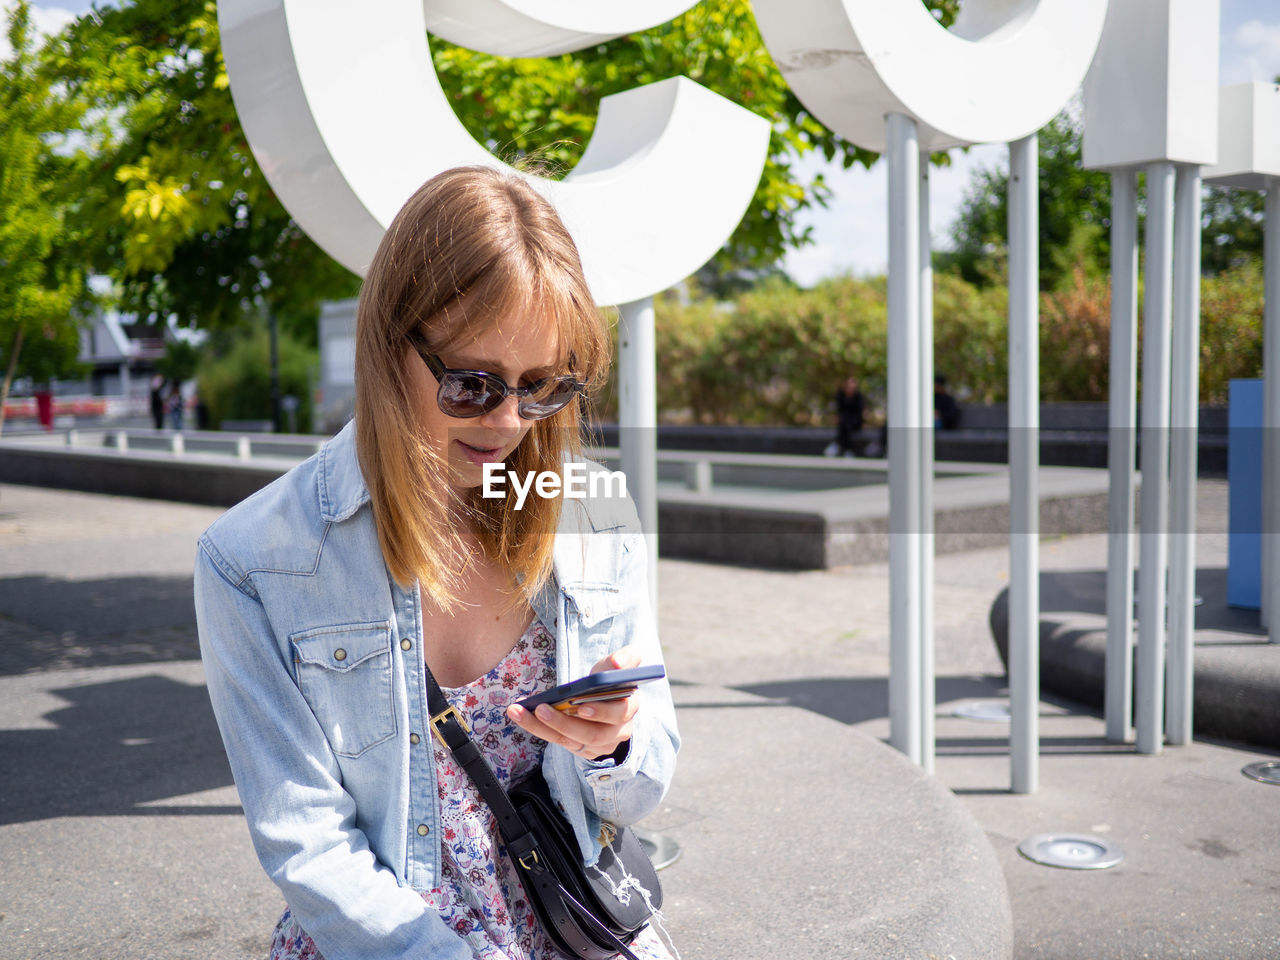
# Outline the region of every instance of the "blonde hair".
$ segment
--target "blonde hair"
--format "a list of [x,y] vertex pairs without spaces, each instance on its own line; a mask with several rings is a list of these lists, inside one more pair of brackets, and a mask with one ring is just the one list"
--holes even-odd
[[[468,554],[457,519],[469,519],[488,558],[498,561],[512,579],[512,602],[533,595],[549,578],[561,500],[531,496],[518,511],[512,499],[486,499],[476,489],[455,493],[450,486],[447,462],[422,432],[404,362],[410,331],[423,332],[434,351],[514,315],[545,323],[558,343],[563,371],[595,387],[607,375],[610,345],[605,325],[586,284],[576,246],[552,206],[526,182],[509,173],[482,167],[464,167],[443,172],[422,185],[395,217],[375,254],[361,291],[357,316],[356,371],[357,448],[384,559],[392,577],[405,586],[415,581],[442,609],[453,610]],[[584,406],[577,399],[549,418],[534,422],[506,464],[520,475],[544,471],[561,472],[565,456],[580,456]]]

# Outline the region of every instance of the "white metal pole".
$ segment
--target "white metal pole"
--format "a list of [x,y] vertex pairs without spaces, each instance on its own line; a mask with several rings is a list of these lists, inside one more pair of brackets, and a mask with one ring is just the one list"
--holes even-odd
[[899,113],[887,117],[889,271],[888,286],[888,449],[890,496],[890,670],[889,687],[890,743],[917,764],[921,763],[920,562],[920,487],[918,425],[920,421],[919,262],[919,147],[915,121]]
[[1109,410],[1109,501],[1108,505],[1107,632],[1105,671],[1105,719],[1107,740],[1121,744],[1132,737],[1134,557],[1135,476],[1138,263],[1137,172],[1129,168],[1112,173],[1110,387]]
[[1135,722],[1137,752],[1154,755],[1162,751],[1166,618],[1167,531],[1169,488],[1170,367],[1173,233],[1174,167],[1170,162],[1152,163],[1147,170],[1147,203],[1141,423],[1141,489],[1137,688]]
[[650,600],[657,616],[657,564],[658,554],[656,404],[655,318],[653,298],[647,297],[640,300],[618,305],[620,317],[618,343],[620,455],[622,470],[627,479],[628,489],[635,503],[648,548]]
[[934,449],[933,382],[934,377],[933,282],[931,251],[929,173],[929,152],[921,151],[919,159],[919,265],[920,277],[919,300],[920,328],[920,477],[920,598],[921,682],[920,705],[921,727],[921,765],[929,775],[935,772],[936,748],[935,715],[936,690],[935,682],[934,593],[933,587],[935,546],[933,504]]
[[1280,619],[1280,436],[1277,432],[1280,428],[1280,178],[1272,177],[1267,180],[1265,200],[1263,362],[1264,394],[1263,563],[1264,580],[1261,595],[1264,623],[1268,628],[1271,642],[1280,642],[1280,631],[1273,627]]
[[1014,793],[1032,793],[1038,789],[1039,709],[1038,477],[1039,377],[1038,350],[1038,136],[1034,135],[1009,143],[1010,167],[1009,196],[1009,361],[1010,595],[1008,642],[1011,723],[1010,731],[1011,788]]
[[1196,500],[1198,437],[1198,397],[1200,337],[1201,177],[1199,165],[1179,165],[1176,172],[1172,368],[1170,560],[1166,730],[1169,743],[1183,746],[1192,740],[1193,714],[1196,546]]

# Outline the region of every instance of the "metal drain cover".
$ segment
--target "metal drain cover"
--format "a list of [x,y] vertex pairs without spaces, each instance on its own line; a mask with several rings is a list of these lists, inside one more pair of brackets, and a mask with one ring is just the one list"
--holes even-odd
[[1119,864],[1125,856],[1118,846],[1104,839],[1095,836],[1079,834],[1040,834],[1031,837],[1019,844],[1018,849],[1025,858],[1044,865],[1069,869],[1106,869]]
[[1280,785],[1280,761],[1261,761],[1246,765],[1242,770],[1243,774],[1252,779],[1271,785]]
[[672,864],[680,855],[681,850],[678,844],[671,838],[663,834],[637,827],[632,827],[633,831],[653,864],[655,870],[661,870]]
[[953,710],[954,716],[962,718],[984,722],[999,723],[1010,723],[1010,707],[1008,701],[990,700],[988,701],[973,701],[959,705]]

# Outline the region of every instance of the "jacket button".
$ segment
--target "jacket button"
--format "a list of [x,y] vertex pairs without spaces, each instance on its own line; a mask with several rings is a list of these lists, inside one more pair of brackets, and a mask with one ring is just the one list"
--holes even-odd
[[339,648],[335,650],[333,655],[335,660],[339,661],[343,661],[347,658],[347,653],[344,648]]
[[412,641],[407,638],[403,638],[400,642],[401,649],[407,651],[411,649],[412,645]]
[[424,824],[417,827],[417,833],[421,836],[427,836],[430,832],[429,827]]
[[416,745],[420,743],[420,739],[419,735],[415,733],[411,733],[410,738],[410,743]]

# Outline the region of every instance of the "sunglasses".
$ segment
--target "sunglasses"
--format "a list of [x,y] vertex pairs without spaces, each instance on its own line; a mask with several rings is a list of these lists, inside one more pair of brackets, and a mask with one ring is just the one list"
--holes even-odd
[[526,420],[538,420],[551,416],[565,407],[584,389],[585,384],[569,376],[545,378],[523,387],[511,387],[499,376],[488,372],[448,368],[438,356],[430,352],[426,343],[420,336],[411,334],[408,340],[438,382],[437,403],[443,414],[458,418],[474,418],[495,410],[511,395],[518,399],[518,414]]

